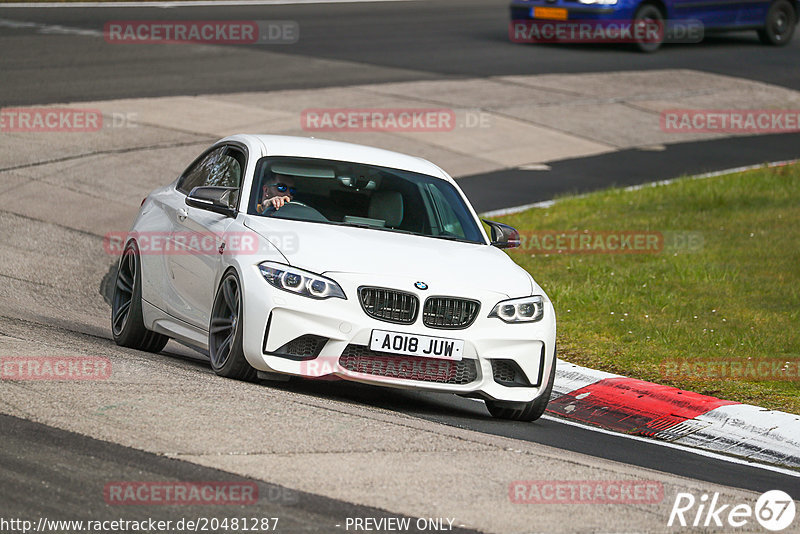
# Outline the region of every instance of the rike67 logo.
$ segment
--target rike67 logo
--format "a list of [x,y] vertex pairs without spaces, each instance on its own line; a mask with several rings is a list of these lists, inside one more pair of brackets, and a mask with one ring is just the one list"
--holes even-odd
[[748,531],[754,528],[753,519],[762,527],[770,531],[781,531],[787,529],[794,521],[796,510],[795,502],[788,494],[780,490],[770,490],[760,496],[752,508],[750,504],[738,503],[733,504],[720,502],[720,494],[715,492],[712,497],[704,493],[699,499],[690,493],[678,493],[669,516],[668,526],[695,527],[731,527],[735,528],[748,527]]

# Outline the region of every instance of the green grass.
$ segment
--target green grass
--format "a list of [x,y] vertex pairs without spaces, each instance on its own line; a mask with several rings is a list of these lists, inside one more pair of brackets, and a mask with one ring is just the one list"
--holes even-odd
[[798,362],[800,356],[800,164],[703,179],[682,179],[670,184],[633,191],[614,189],[579,197],[563,198],[551,207],[530,210],[498,219],[519,229],[522,234],[543,230],[638,231],[662,232],[666,238],[688,232],[703,238],[701,247],[666,246],[661,252],[644,254],[531,254],[531,248],[511,251],[510,256],[533,275],[553,301],[557,313],[559,355],[570,362],[740,402],[800,413],[800,382],[793,380],[729,379],[664,376],[661,363],[685,360],[696,362],[780,360]]

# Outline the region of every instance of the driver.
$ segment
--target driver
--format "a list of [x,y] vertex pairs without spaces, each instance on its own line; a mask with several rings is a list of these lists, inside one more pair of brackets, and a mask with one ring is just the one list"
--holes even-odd
[[285,175],[275,174],[273,179],[264,184],[262,190],[262,199],[256,209],[259,214],[265,213],[267,209],[271,207],[277,210],[284,206],[285,203],[291,202],[296,192],[294,181],[292,177]]

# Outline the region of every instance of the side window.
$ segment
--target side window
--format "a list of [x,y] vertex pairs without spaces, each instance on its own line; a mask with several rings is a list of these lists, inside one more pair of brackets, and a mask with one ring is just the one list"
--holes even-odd
[[187,195],[194,187],[207,186],[240,187],[245,163],[245,157],[239,150],[228,146],[223,146],[210,151],[193,164],[184,174],[177,185],[177,189]]

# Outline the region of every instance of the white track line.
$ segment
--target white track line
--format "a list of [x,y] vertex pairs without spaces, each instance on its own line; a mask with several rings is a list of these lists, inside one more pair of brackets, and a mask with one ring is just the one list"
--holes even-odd
[[42,34],[77,35],[96,37],[104,37],[103,31],[77,28],[58,25],[31,22],[8,20],[10,19],[0,19],[0,28],[25,29],[33,29]]
[[127,8],[155,7],[162,8],[189,7],[217,7],[250,6],[286,5],[309,4],[371,3],[386,2],[405,2],[418,0],[188,0],[182,1],[131,2],[126,1],[118,2],[51,2],[29,3],[16,2],[12,3],[0,3],[0,9],[5,8],[82,8],[101,7],[116,8],[120,7]]

